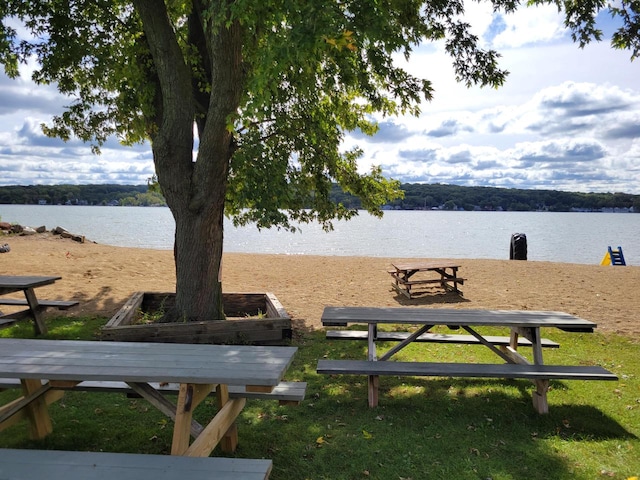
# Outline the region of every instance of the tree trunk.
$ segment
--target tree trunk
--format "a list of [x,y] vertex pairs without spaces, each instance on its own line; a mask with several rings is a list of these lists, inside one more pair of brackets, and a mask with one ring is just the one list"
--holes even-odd
[[195,213],[188,211],[176,216],[175,249],[176,277],[176,312],[172,315],[174,320],[185,321],[220,320],[224,319],[222,299],[221,269],[223,242],[223,204]]
[[[202,58],[202,67],[209,70],[210,91],[208,104],[202,105],[206,90],[202,90],[184,58],[162,2],[150,0],[133,0],[140,15],[157,72],[159,101],[154,123],[157,127],[151,138],[157,176],[160,186],[174,217],[176,228],[174,249],[176,269],[176,298],[175,309],[166,313],[164,321],[199,321],[224,319],[221,280],[221,267],[223,247],[223,220],[229,163],[234,151],[234,137],[228,126],[238,111],[244,80],[241,55],[242,35],[240,24],[236,21],[221,27],[205,27],[202,2],[193,1],[194,14],[190,18],[190,40],[199,46],[198,50]],[[194,122],[198,129],[199,141],[197,159],[193,160],[193,132]]]

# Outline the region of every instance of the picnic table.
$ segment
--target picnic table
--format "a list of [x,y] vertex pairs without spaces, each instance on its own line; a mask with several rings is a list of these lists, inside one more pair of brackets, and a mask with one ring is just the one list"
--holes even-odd
[[[57,276],[12,276],[0,275],[0,305],[17,306],[26,306],[26,309],[11,313],[3,314],[0,311],[0,327],[10,325],[24,318],[32,318],[34,322],[34,327],[36,335],[47,333],[47,328],[42,317],[42,312],[48,308],[56,308],[62,310],[66,310],[79,304],[79,301],[46,300],[38,299],[35,292],[35,288],[53,284],[62,277]],[[11,298],[5,298],[4,295],[10,294],[23,291],[25,299]]]
[[[397,262],[392,264],[392,268],[387,271],[394,279],[392,286],[400,293],[406,296],[410,299],[415,292],[414,287],[435,284],[439,284],[444,290],[452,290],[459,294],[463,294],[458,288],[458,284],[463,285],[465,280],[457,275],[460,265],[453,263],[414,261],[409,262]],[[431,272],[437,273],[438,278],[428,278]],[[417,275],[415,274],[427,272],[427,275]]]
[[[292,361],[297,347],[244,346],[193,344],[16,339],[0,339],[0,377],[21,379],[23,396],[0,408],[0,431],[25,418],[29,421],[31,437],[39,440],[53,431],[48,408],[49,404],[61,398],[66,390],[70,390],[86,381],[124,382],[153,406],[174,421],[171,455],[207,457],[219,443],[225,451],[235,451],[239,439],[234,422],[246,404],[246,397],[229,397],[229,385],[244,386],[247,392],[270,392],[278,385]],[[219,409],[206,425],[201,425],[193,419],[193,410],[215,389]],[[167,382],[180,384],[175,404],[156,386]]]
[[[367,360],[337,360],[323,359],[318,361],[317,372],[325,374],[349,374],[368,375],[368,389],[369,406],[374,407],[378,404],[379,375],[500,378],[522,378],[531,380],[535,385],[533,396],[533,406],[538,413],[548,413],[547,393],[550,379],[589,380],[617,380],[617,376],[597,365],[545,365],[543,359],[543,347],[553,347],[558,345],[541,337],[541,328],[557,328],[567,332],[592,333],[597,324],[562,312],[458,309],[347,307],[325,307],[322,317],[323,326],[345,326],[356,324],[366,324],[368,328],[366,336],[358,331],[344,331],[343,339],[348,338],[351,332],[353,340],[368,340]],[[391,362],[387,360],[411,343],[429,341],[478,344],[488,348],[506,363],[502,364],[419,362]],[[463,328],[469,335],[470,339],[455,339],[456,335],[449,336],[429,333],[430,329],[437,325],[443,325],[453,329]],[[412,327],[418,329],[394,337],[380,335],[377,327],[382,324],[404,325],[408,329]],[[500,337],[492,337],[482,334],[477,327],[509,327],[510,333],[507,344]],[[398,341],[396,345],[378,358],[376,346],[380,336],[385,341]],[[518,346],[529,345],[532,350],[532,361],[518,351]],[[528,341],[523,343],[519,337],[523,337]]]

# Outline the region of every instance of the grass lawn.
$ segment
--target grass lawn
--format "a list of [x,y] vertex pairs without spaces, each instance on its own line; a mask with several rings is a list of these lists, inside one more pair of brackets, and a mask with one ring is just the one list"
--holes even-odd
[[[240,444],[235,457],[273,459],[274,468],[270,478],[275,480],[372,479],[590,479],[628,479],[640,475],[640,344],[635,340],[613,335],[567,333],[547,328],[544,336],[560,343],[562,348],[545,350],[546,364],[599,364],[619,375],[619,382],[591,381],[552,381],[549,396],[549,415],[537,415],[531,404],[532,383],[523,380],[451,379],[388,377],[380,378],[380,407],[368,409],[366,376],[320,376],[315,371],[317,359],[365,358],[366,342],[326,341],[323,332],[306,333],[292,341],[300,349],[286,379],[308,381],[307,398],[300,406],[279,406],[277,402],[250,400],[238,421]],[[72,392],[50,407],[55,431],[43,441],[31,441],[24,422],[0,432],[0,447],[81,450],[167,454],[170,449],[172,423],[144,401],[119,394]],[[482,346],[424,344],[407,347],[397,358],[407,360],[494,362],[499,359]],[[93,339],[106,318],[71,319],[62,317],[48,321],[50,331],[44,339]],[[33,338],[33,327],[28,321],[0,331],[0,337]],[[202,420],[216,408],[213,398],[197,411]],[[17,396],[16,391],[0,392],[0,405]],[[497,329],[486,333],[506,334]],[[212,455],[224,455],[217,448]]]

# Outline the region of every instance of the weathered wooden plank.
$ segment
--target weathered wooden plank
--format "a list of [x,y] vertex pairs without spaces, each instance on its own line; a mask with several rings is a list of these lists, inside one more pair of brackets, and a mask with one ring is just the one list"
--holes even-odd
[[[172,403],[157,390],[145,383],[132,383],[127,385],[137,394],[141,396],[157,409],[175,422],[176,418],[176,406]],[[191,435],[195,438],[202,432],[203,428],[199,423],[194,420],[191,423]]]
[[[244,385],[229,385],[229,394],[231,398],[241,398],[265,400],[277,400],[284,404],[297,404],[305,399],[307,382],[281,382],[268,392],[264,391],[248,391]],[[67,383],[56,381],[51,383],[52,388],[58,390],[70,390],[111,393],[121,393],[129,395],[135,395],[135,391],[124,382],[112,381],[97,381],[71,382]],[[154,382],[149,385],[163,394],[177,394],[179,387],[178,383]],[[21,384],[18,378],[0,378],[0,390],[19,388]],[[211,394],[215,393],[214,389]]]
[[13,292],[23,290],[26,288],[35,288],[56,283],[54,282],[63,278],[59,276],[26,276],[0,275],[0,295],[9,292]]
[[[50,300],[44,300],[38,299],[38,305],[41,307],[51,307],[56,308],[60,310],[66,310],[79,304],[79,301],[72,301]],[[17,306],[25,306],[29,304],[26,300],[9,298],[0,298],[0,305]]]
[[164,323],[158,322],[136,323],[137,311],[152,315],[161,314],[175,306],[175,293],[137,292],[110,320],[101,330],[102,340],[141,342],[149,341],[167,343],[181,343],[279,345],[286,344],[292,337],[291,319],[273,293],[223,293],[223,300],[225,319],[213,319],[202,322],[180,322]]
[[277,385],[291,362],[297,347],[275,347],[232,345],[196,345],[120,342],[106,342],[14,339],[0,339],[0,376],[12,378],[43,378],[51,380],[115,380],[129,382],[183,382],[205,384],[213,383],[259,385]]
[[265,292],[265,298],[266,310],[267,316],[277,318],[290,318],[283,305],[282,305],[274,294],[270,292]]
[[[229,393],[231,398],[240,398],[267,400],[277,400],[288,404],[301,402],[305,398],[307,382],[281,382],[269,391],[264,391],[265,386],[261,391],[252,390],[240,385],[229,385]],[[70,390],[111,393],[123,393],[129,395],[135,395],[135,391],[124,382],[110,381],[96,381],[72,382],[66,385],[57,381],[52,383],[52,388],[62,390]],[[168,383],[160,383],[154,382],[149,385],[164,394],[177,394],[180,385],[174,382]],[[11,378],[0,378],[0,390],[17,388],[21,385],[19,379]],[[215,393],[214,389],[211,394]]]
[[419,324],[434,324],[452,326],[468,325],[473,326],[544,327],[555,327],[566,331],[591,332],[597,325],[590,321],[562,312],[547,311],[505,310],[451,309],[430,308],[394,307],[325,307],[322,317],[322,321],[325,326],[341,326],[352,323],[375,323],[398,324],[406,323]]
[[393,266],[398,270],[430,270],[452,268],[460,268],[460,264],[456,263],[432,261],[410,261],[412,262],[398,263],[394,262]]
[[0,328],[5,327],[11,326],[19,321],[27,318],[31,318],[31,313],[29,309],[16,312],[12,312],[14,313],[0,315]]
[[[4,430],[9,427],[29,417],[27,409],[22,409],[10,417],[0,423],[0,431]],[[50,389],[42,396],[47,406],[61,399],[64,395],[64,391]],[[23,400],[21,397],[1,407],[0,408],[0,414],[6,411]]]
[[[455,344],[480,344],[479,340],[471,335],[433,333],[427,333],[419,336],[415,341],[419,342]],[[330,340],[368,340],[368,332],[360,330],[328,330],[325,337]],[[378,330],[376,340],[392,342],[405,340],[408,336],[410,332],[390,332]],[[483,337],[492,344],[509,346],[510,342],[510,337],[504,336],[493,336],[487,335]],[[560,344],[549,339],[544,338],[540,340],[543,347],[552,348],[559,348]],[[518,346],[531,346],[531,342],[528,339],[520,337],[518,340]]]
[[156,480],[267,480],[273,465],[271,460],[261,460],[211,457],[207,458],[193,458],[176,456],[120,453],[0,449],[0,477],[4,480],[40,479],[55,480],[139,480],[143,478],[152,478]]
[[136,292],[130,297],[116,314],[109,320],[105,326],[107,328],[112,327],[115,325],[127,325],[133,322],[136,313],[141,307],[144,296],[144,292]]
[[479,364],[423,362],[374,362],[363,360],[327,360],[323,359],[318,361],[317,372],[323,374],[393,375],[410,376],[457,377],[545,379],[588,380],[618,380],[616,375],[599,366],[534,365],[512,364]]
[[162,323],[139,325],[121,325],[102,330],[101,334],[102,340],[133,341],[148,341],[152,339],[157,342],[168,343],[211,343],[222,344],[226,343],[249,344],[257,342],[264,343],[269,342],[282,343],[283,339],[290,338],[291,327],[290,318],[263,318],[257,319],[241,318],[219,321],[196,322],[182,323]]
[[[50,385],[44,385],[33,380],[21,381],[24,391],[24,396],[11,403],[12,405],[3,407],[0,411],[0,424],[14,415],[24,407],[30,404],[43,395],[50,389]],[[29,413],[33,415],[34,411]]]
[[31,420],[29,424],[30,432],[31,439],[40,439],[52,432],[53,428],[47,407],[47,403],[44,397],[49,389],[48,387],[41,384],[39,380],[23,379],[21,381],[25,400],[29,400],[26,408],[27,417]]
[[190,457],[207,457],[219,443],[236,419],[246,403],[246,399],[242,398],[230,399],[220,410],[214,419],[207,425],[202,433],[191,445],[184,454]]
[[398,282],[404,285],[414,285],[429,284],[438,283],[438,284],[450,282],[456,282],[462,284],[464,284],[465,279],[460,277],[449,277],[434,279],[407,280],[397,275],[392,273],[392,277]]

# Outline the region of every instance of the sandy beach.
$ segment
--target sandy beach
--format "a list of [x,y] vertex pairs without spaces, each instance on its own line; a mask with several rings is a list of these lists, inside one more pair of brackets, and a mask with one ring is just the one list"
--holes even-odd
[[[409,300],[391,288],[391,278],[386,270],[392,262],[403,258],[294,256],[226,253],[223,260],[223,289],[227,292],[273,292],[293,319],[295,328],[321,329],[320,317],[324,306],[410,306],[436,308],[466,308],[564,311],[595,322],[602,333],[619,333],[636,339],[640,337],[640,295],[637,290],[640,280],[640,267],[632,266],[620,267],[529,261],[454,259],[460,266],[459,274],[466,279],[462,296],[433,289],[417,298]],[[12,251],[0,254],[0,272],[5,275],[57,275],[63,278],[54,285],[37,289],[39,298],[79,300],[80,306],[63,314],[71,316],[96,315],[110,318],[134,291],[175,292],[175,274],[172,251],[123,248],[86,242],[80,243],[48,234],[19,237],[10,236],[0,237],[2,244],[8,243]],[[53,310],[48,315],[61,314]]]

